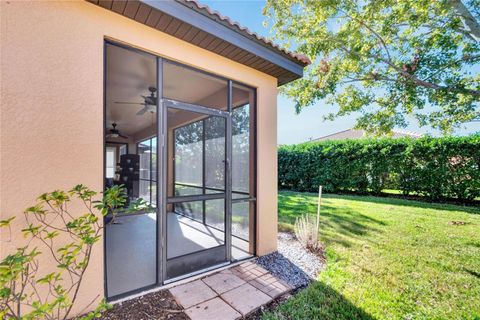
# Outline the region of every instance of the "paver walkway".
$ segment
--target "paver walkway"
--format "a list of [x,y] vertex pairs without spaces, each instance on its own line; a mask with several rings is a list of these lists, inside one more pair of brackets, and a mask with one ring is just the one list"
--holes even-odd
[[193,320],[232,320],[241,318],[251,313],[263,305],[267,304],[277,297],[292,290],[292,287],[283,281],[275,277],[266,270],[255,263],[248,262],[239,265],[188,283],[171,288],[170,291],[177,302],[184,308],[187,315]]

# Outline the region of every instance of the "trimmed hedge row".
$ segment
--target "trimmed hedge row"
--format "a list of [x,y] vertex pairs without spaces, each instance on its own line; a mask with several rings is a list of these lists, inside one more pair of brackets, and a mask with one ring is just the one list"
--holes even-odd
[[350,192],[379,194],[384,189],[400,190],[404,195],[418,195],[427,197],[433,200],[455,198],[463,200],[472,200],[480,196],[480,134],[470,136],[438,138],[426,137],[419,139],[404,138],[398,139],[393,138],[344,140],[312,142],[296,145],[280,146],[278,152],[278,178],[280,188],[301,191],[316,192],[320,184],[326,192]]

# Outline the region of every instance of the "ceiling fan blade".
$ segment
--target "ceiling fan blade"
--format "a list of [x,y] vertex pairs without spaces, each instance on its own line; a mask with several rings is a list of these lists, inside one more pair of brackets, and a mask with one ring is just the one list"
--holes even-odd
[[145,107],[143,108],[136,113],[136,115],[141,115],[145,114],[148,110],[148,107]]
[[140,103],[128,102],[117,102],[115,101],[114,103],[118,104],[122,104],[137,105],[144,105],[144,103]]
[[128,139],[129,137],[122,134],[117,135],[121,138]]

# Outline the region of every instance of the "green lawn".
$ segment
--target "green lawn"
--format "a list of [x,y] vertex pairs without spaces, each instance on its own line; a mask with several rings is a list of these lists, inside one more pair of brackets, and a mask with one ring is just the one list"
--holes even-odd
[[[480,208],[464,207],[396,199],[356,196],[324,195],[321,222],[321,238],[326,247],[327,267],[319,276],[318,280],[272,313],[265,315],[263,319],[480,319]],[[279,221],[282,228],[291,228],[297,216],[305,212],[316,214],[316,194],[279,192]],[[463,221],[466,225],[451,225],[450,221]]]

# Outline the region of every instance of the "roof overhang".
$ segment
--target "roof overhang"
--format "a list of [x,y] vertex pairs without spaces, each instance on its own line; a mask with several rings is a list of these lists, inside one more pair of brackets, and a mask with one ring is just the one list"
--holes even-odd
[[306,57],[289,52],[260,37],[217,13],[210,10],[194,1],[184,0],[164,0],[122,1],[116,0],[112,1],[86,0],[90,2],[183,40],[248,66],[277,78],[279,86],[299,78],[303,77],[303,70],[310,62]]

